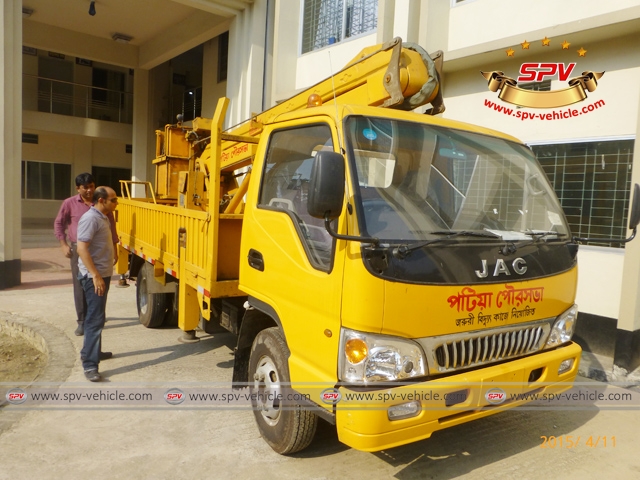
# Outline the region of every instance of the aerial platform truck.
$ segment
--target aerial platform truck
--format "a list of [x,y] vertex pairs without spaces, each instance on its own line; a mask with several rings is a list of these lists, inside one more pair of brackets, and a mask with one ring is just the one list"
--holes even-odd
[[[252,399],[257,425],[263,437],[277,453],[289,454],[306,448],[313,438],[319,417],[335,425],[340,441],[359,450],[376,451],[428,438],[433,432],[527,403],[526,395],[569,390],[577,372],[581,348],[571,340],[576,321],[577,246],[555,194],[530,149],[506,134],[433,116],[444,110],[439,69],[443,57],[398,39],[364,50],[338,73],[237,126],[222,131],[228,99],[219,99],[213,119],[195,118],[190,125],[180,122],[157,132],[155,186],[145,182],[145,197],[132,197],[134,182],[124,181],[116,219],[121,247],[117,272],[136,278],[139,321],[149,328],[176,320],[184,342],[198,341],[196,328],[214,334],[222,329],[237,335],[233,383],[265,394]],[[290,404],[281,399],[289,389],[303,399]],[[426,114],[414,113],[418,107],[430,104]],[[637,224],[638,208],[634,207],[631,224]]]

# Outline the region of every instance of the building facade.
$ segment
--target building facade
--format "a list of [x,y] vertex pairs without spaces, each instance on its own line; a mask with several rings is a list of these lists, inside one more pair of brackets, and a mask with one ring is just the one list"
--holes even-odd
[[[514,135],[533,148],[561,200],[574,236],[621,239],[631,233],[626,229],[632,184],[640,182],[638,135],[640,110],[640,0],[540,2],[479,0],[113,0],[104,5],[92,2],[32,0],[0,0],[3,30],[3,146],[0,158],[0,199],[3,213],[0,225],[0,289],[19,284],[20,228],[51,223],[61,199],[75,192],[73,178],[83,171],[93,171],[102,183],[114,183],[124,175],[138,181],[153,181],[154,131],[175,120],[175,114],[211,116],[218,98],[227,95],[231,100],[226,126],[233,125],[338,71],[363,48],[398,36],[430,51],[444,51],[444,117],[488,127]],[[578,300],[581,314],[576,338],[594,358],[594,370],[624,374],[640,365],[640,241],[627,244],[594,241],[580,247]],[[482,72],[501,72],[531,90],[554,91],[566,88],[568,80],[585,72],[604,72],[594,89],[573,108],[540,108],[509,104],[490,91]]]

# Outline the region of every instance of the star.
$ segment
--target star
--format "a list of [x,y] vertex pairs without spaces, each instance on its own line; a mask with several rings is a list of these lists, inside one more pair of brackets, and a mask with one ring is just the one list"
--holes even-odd
[[522,49],[529,49],[530,43],[525,40],[522,44],[521,42]]
[[515,51],[513,49],[509,48],[510,49],[506,50],[507,56],[512,57],[514,56]]
[[548,39],[545,35],[545,37],[542,41],[542,46],[550,46],[550,39]]
[[569,49],[570,43],[565,40],[562,44],[562,47],[563,51],[565,49]]
[[577,51],[579,55],[579,56],[583,57],[586,56],[587,50],[586,50],[582,47]]

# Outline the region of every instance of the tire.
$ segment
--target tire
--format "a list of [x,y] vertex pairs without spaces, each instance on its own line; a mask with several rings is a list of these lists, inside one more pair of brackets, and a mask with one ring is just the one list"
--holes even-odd
[[168,298],[169,294],[161,293],[148,293],[148,282],[154,281],[152,271],[150,276],[150,271],[153,267],[146,262],[138,274],[136,285],[136,300],[140,323],[148,328],[156,328],[161,326],[165,317],[165,313],[167,309]]
[[288,367],[288,349],[283,335],[279,327],[272,327],[259,332],[253,343],[249,363],[249,380],[253,382],[252,393],[259,395],[252,395],[252,405],[259,431],[266,442],[279,454],[291,454],[302,450],[310,444],[315,434],[317,426],[317,416],[299,405],[282,403],[265,399],[268,393],[274,394],[283,393],[283,387],[290,386],[290,377]]
[[167,306],[162,325],[166,327],[178,327],[178,310],[174,303],[176,300],[176,294],[166,294],[166,306]]

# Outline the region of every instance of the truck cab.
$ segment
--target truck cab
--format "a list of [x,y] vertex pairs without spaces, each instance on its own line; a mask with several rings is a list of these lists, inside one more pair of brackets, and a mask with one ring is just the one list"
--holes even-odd
[[[336,422],[341,442],[363,450],[380,450],[430,436],[433,431],[497,411],[485,395],[497,386],[506,395],[568,389],[577,372],[580,348],[570,340],[576,320],[577,246],[572,240],[562,209],[531,151],[514,138],[486,129],[412,113],[349,105],[332,105],[282,115],[264,128],[253,167],[254,181],[247,191],[240,256],[240,289],[248,294],[248,302],[260,322],[272,322],[269,331],[279,331],[279,340],[255,337],[244,378],[266,392],[289,381],[294,391],[306,394],[316,408],[308,410]],[[271,430],[293,414],[285,405],[265,400],[256,413],[261,430]],[[514,406],[523,402],[505,397],[500,407]],[[279,352],[255,348],[264,341]],[[357,392],[375,392],[371,402]],[[279,364],[275,359],[279,354],[288,360]],[[250,329],[251,314],[242,327]]]

